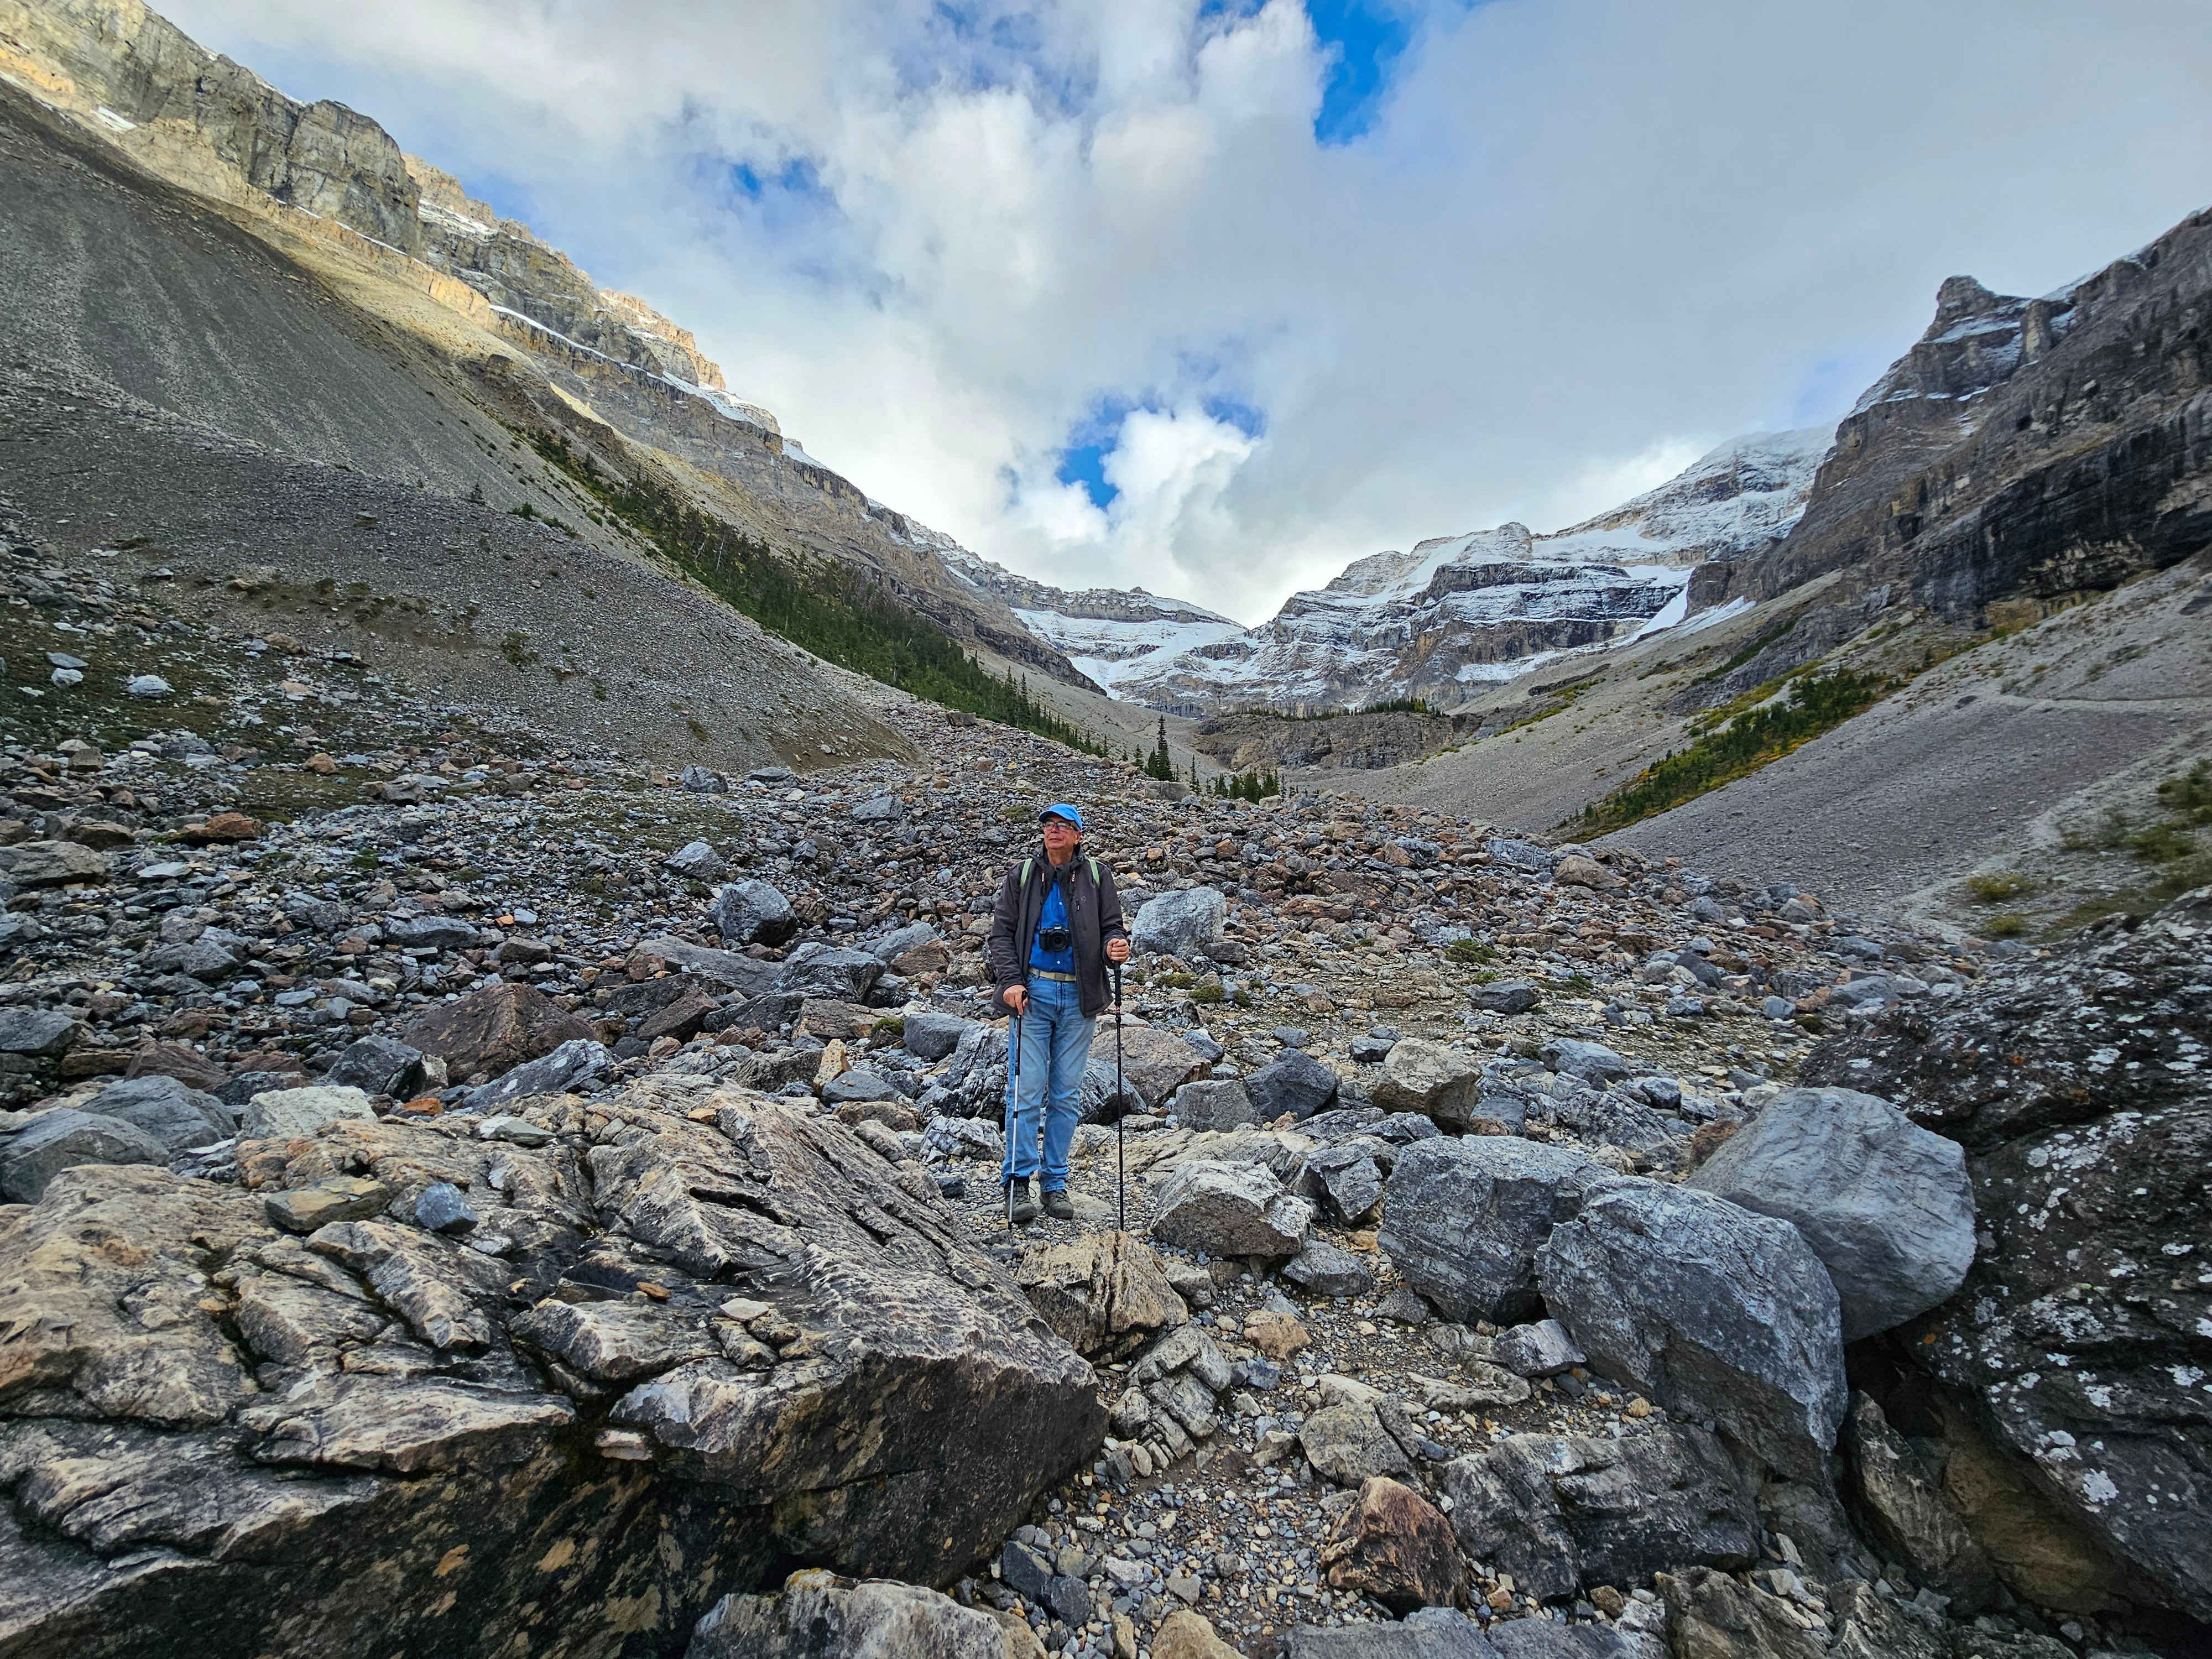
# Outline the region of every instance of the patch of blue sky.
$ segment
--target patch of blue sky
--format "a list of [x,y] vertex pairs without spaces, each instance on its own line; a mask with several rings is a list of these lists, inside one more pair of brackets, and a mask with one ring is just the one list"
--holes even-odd
[[1233,427],[1249,439],[1256,439],[1265,434],[1267,422],[1264,413],[1251,404],[1234,397],[1209,396],[1200,401],[1204,412],[1215,421]]
[[1860,393],[1885,371],[1892,355],[1881,347],[1870,345],[1860,349],[1841,350],[1819,359],[1805,369],[1790,392],[1789,424],[1792,430],[1838,420],[1851,406]]
[[1305,0],[1309,18],[1329,61],[1322,103],[1314,122],[1315,139],[1323,146],[1349,144],[1364,135],[1375,123],[1395,69],[1413,35],[1412,18],[1391,0]]
[[1101,397],[1070,430],[1054,476],[1062,484],[1080,484],[1094,507],[1105,511],[1119,495],[1120,490],[1104,477],[1105,460],[1118,447],[1122,423],[1129,413],[1146,405],[1139,400],[1114,394]]
[[1069,114],[1079,110],[1095,89],[1093,82],[1050,61],[1045,26],[1035,9],[1021,5],[966,4],[935,0],[924,27],[891,54],[902,93],[913,94],[949,88],[967,94],[1016,89],[1055,114]]
[[[1093,506],[1103,511],[1109,507],[1121,492],[1106,476],[1106,462],[1119,447],[1123,425],[1128,416],[1139,410],[1158,411],[1168,405],[1159,398],[1109,394],[1100,397],[1070,429],[1060,450],[1054,477],[1062,484],[1080,485]],[[1200,407],[1208,417],[1237,429],[1249,440],[1263,436],[1267,423],[1262,410],[1233,395],[1209,394],[1200,398]]]

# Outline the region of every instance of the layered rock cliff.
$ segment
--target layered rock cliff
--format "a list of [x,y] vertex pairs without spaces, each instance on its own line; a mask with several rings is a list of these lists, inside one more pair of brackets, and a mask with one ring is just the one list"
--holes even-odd
[[2207,297],[2212,295],[2212,213],[2201,213],[2094,275],[2035,300],[1996,295],[1968,276],[1945,282],[1929,330],[1844,419],[1797,526],[1768,553],[1739,563],[1708,565],[1692,579],[1693,603],[1775,596],[1823,574],[1839,572],[1856,592],[1884,585],[1948,618],[1972,621],[1993,600],[2020,598],[2047,605],[2179,561],[2212,541],[2212,436],[2209,436]]

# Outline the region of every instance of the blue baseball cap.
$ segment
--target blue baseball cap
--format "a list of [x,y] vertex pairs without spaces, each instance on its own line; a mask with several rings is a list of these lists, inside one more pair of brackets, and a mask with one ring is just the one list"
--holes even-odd
[[1042,810],[1038,816],[1040,823],[1046,818],[1056,816],[1067,821],[1080,831],[1084,828],[1080,811],[1073,805],[1062,802],[1050,805]]

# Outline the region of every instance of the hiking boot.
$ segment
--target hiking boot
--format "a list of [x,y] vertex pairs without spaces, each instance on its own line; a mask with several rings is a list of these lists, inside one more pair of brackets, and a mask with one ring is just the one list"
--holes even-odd
[[1005,1184],[1004,1192],[1007,1200],[1009,1218],[1013,1224],[1024,1225],[1034,1221],[1038,1212],[1030,1180],[1023,1178]]
[[1075,1212],[1071,1200],[1065,1190],[1048,1190],[1043,1196],[1043,1206],[1046,1215],[1058,1221],[1073,1221]]

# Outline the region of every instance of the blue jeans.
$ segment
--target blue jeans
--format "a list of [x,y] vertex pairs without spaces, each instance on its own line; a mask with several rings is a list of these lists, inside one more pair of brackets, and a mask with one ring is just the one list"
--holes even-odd
[[1047,1193],[1066,1189],[1069,1153],[1080,1111],[1082,1086],[1097,1020],[1081,1013],[1079,987],[1074,983],[1032,977],[1028,983],[1029,998],[1021,1018],[1018,1075],[1010,1091],[1006,1158],[1002,1164],[1001,1184],[1039,1173],[1039,1120],[1042,1117],[1042,1186]]

